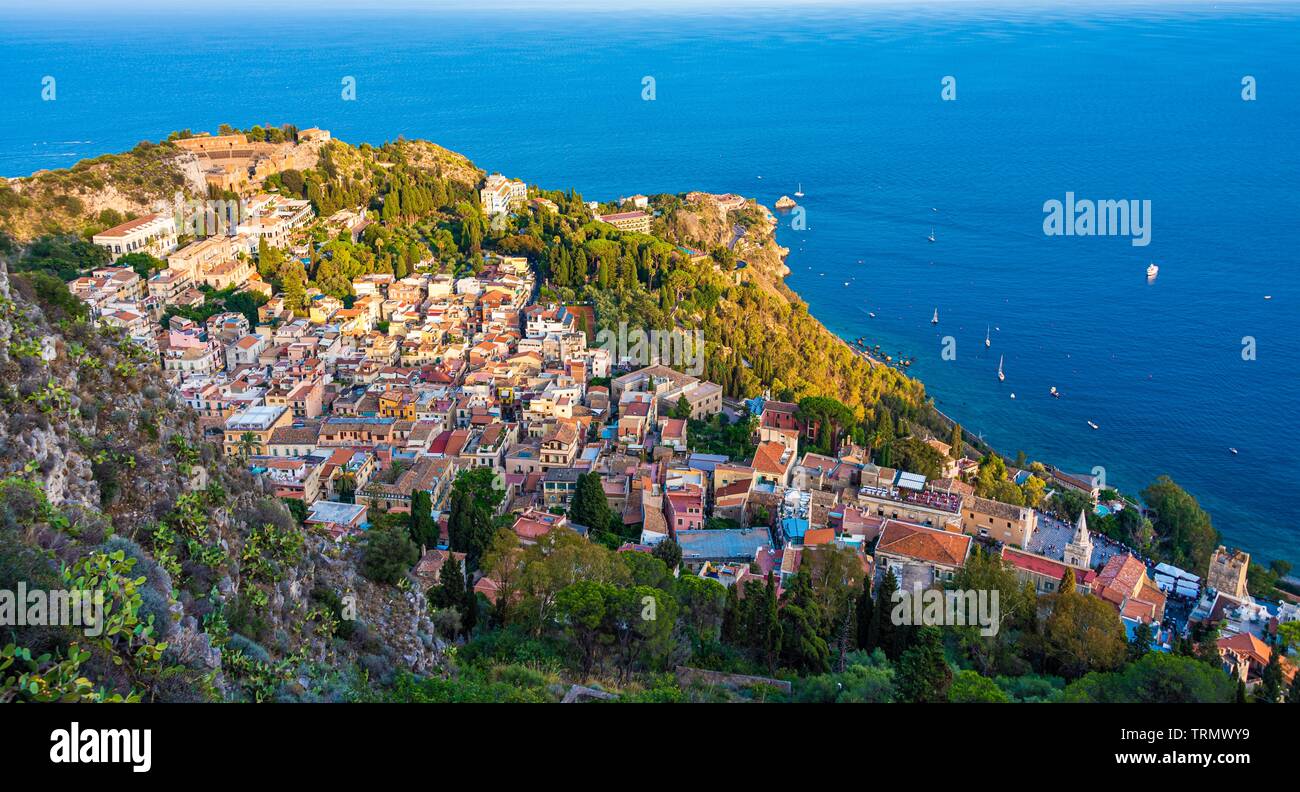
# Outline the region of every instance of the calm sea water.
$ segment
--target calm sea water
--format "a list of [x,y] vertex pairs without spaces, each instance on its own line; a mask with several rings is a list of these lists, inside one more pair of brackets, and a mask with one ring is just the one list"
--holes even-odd
[[[550,187],[574,187],[591,197],[698,189],[741,192],[769,203],[803,184],[808,230],[778,232],[791,250],[789,283],[833,331],[918,358],[913,368],[945,411],[995,445],[1082,472],[1103,466],[1111,484],[1134,491],[1165,472],[1197,496],[1229,540],[1264,556],[1300,560],[1300,506],[1292,475],[1300,437],[1300,333],[1296,333],[1300,99],[1300,6],[1205,6],[1055,10],[950,6],[723,13],[599,14],[322,12],[98,18],[0,16],[1,174],[22,175],[164,136],[173,129],[288,122],[326,127],[350,143],[422,136],[464,153],[482,166]],[[1043,202],[1070,192],[1091,199],[1150,199],[1153,241],[1143,249],[1122,238],[1048,238],[1042,232]],[[941,78],[956,77],[957,101],[940,101]],[[40,101],[41,79],[57,79],[57,101]],[[1257,79],[1258,100],[1241,101],[1244,75]],[[356,101],[339,98],[344,76],[356,77]],[[1256,338],[1258,360],[1242,361],[1244,336]],[[956,340],[956,360],[940,359],[942,337]],[[656,101],[641,100],[644,76],[656,79]],[[1153,284],[1143,274],[1151,260],[1162,268]],[[995,377],[999,355],[1005,355],[1006,383]]]

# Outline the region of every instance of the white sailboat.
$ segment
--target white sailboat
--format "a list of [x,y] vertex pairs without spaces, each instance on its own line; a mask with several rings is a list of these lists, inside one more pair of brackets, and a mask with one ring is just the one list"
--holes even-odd
[[932,229],[928,237],[928,242],[934,243],[936,240],[935,234],[933,228]]
[[987,348],[991,347],[991,342],[988,328],[986,326],[986,337],[984,343],[985,347]]
[[795,197],[804,197],[804,193],[802,190],[802,186],[799,182],[798,188],[794,194]]
[[1090,420],[1088,420],[1087,423],[1093,430],[1096,430],[1100,428],[1097,424]]
[[1148,267],[1146,271],[1146,275],[1148,279],[1153,279],[1158,275],[1159,267],[1155,263],[1151,263]]
[[931,322],[932,325],[937,325],[939,322],[939,317],[938,312],[936,307]]
[[998,373],[997,371],[999,381],[1005,381],[1005,375],[1003,371],[1003,357],[1005,356],[1000,356],[998,369]]

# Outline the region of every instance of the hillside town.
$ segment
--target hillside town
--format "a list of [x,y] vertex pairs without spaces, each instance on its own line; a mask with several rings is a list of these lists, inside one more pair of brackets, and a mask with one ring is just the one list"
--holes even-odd
[[[485,251],[473,274],[448,274],[432,259],[415,262],[409,275],[366,274],[352,280],[345,300],[308,286],[298,310],[258,274],[257,256],[271,248],[308,263],[318,229],[354,240],[376,217],[364,205],[317,217],[311,201],[260,191],[257,184],[287,163],[237,140],[198,137],[184,145],[211,160],[207,181],[222,190],[246,190],[246,213],[208,236],[197,236],[164,212],[140,216],[92,236],[114,259],[143,252],[165,261],[167,268],[143,278],[132,266],[104,266],[68,284],[99,324],[121,328],[133,342],[157,356],[169,388],[197,414],[205,435],[258,479],[265,493],[300,504],[306,521],[344,544],[365,536],[377,514],[407,514],[426,495],[440,540],[422,547],[412,574],[432,589],[452,552],[448,525],[455,482],[467,472],[486,470],[499,497],[493,517],[507,524],[525,547],[558,530],[597,540],[573,506],[583,481],[595,475],[614,521],[603,529],[619,552],[651,551],[665,541],[681,549],[677,575],[712,579],[744,598],[751,588],[774,585],[777,599],[823,547],[849,552],[875,587],[890,575],[901,592],[951,584],[977,551],[995,555],[1041,596],[1056,594],[1063,580],[1116,611],[1130,639],[1141,630],[1155,652],[1170,652],[1198,626],[1215,625],[1222,670],[1250,691],[1260,685],[1284,624],[1300,621],[1297,601],[1256,599],[1248,589],[1249,554],[1218,546],[1207,568],[1185,569],[1155,561],[1089,527],[1100,515],[1140,506],[1111,498],[1090,478],[1050,468],[1007,467],[1007,479],[1020,484],[1033,474],[1045,481],[1046,496],[1066,492],[1086,507],[1068,515],[976,495],[980,460],[936,437],[923,438],[943,464],[938,477],[888,465],[866,445],[843,436],[818,444],[823,427],[797,404],[761,392],[730,398],[722,385],[681,370],[683,362],[596,341],[601,322],[591,305],[558,303],[544,296],[529,257]],[[487,217],[554,203],[530,194],[523,182],[492,174],[480,186],[479,201]],[[612,212],[593,211],[593,220],[630,232],[649,234],[653,208],[639,195]],[[222,311],[198,322],[177,310],[201,307],[213,291],[257,294],[256,322],[244,312]],[[709,451],[693,435],[715,426],[750,426],[743,458]],[[479,568],[468,582],[487,602],[495,602],[503,582]],[[1280,659],[1286,686],[1296,677],[1296,663]],[[324,130],[303,130],[304,139],[329,139]],[[720,204],[745,200],[729,195],[711,197]]]

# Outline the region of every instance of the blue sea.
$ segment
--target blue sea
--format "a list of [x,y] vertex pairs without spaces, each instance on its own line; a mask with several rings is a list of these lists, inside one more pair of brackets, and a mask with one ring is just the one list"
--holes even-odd
[[[487,169],[595,198],[697,189],[751,195],[768,204],[802,186],[807,228],[795,231],[787,214],[778,238],[791,249],[789,284],[831,330],[909,357],[941,409],[997,447],[1084,473],[1103,467],[1109,484],[1134,492],[1164,473],[1196,495],[1229,541],[1264,557],[1300,561],[1300,501],[1295,485],[1300,379],[1297,194],[1300,187],[1300,5],[997,6],[974,3],[646,11],[380,11],[270,3],[251,9],[237,4],[218,11],[115,11],[114,15],[0,10],[0,175],[23,175],[163,137],[174,129],[215,130],[219,123],[317,125],[352,143],[421,136],[463,153]],[[1151,201],[1150,246],[1135,248],[1127,237],[1049,237],[1043,233],[1044,201],[1079,198]],[[41,101],[43,77],[56,78],[56,101]],[[356,78],[356,101],[341,100],[343,78]],[[956,100],[941,99],[944,77],[955,78]],[[956,342],[955,360],[941,357],[945,336]],[[1254,77],[1255,101],[1242,100],[1246,76]],[[1242,359],[1246,336],[1254,339],[1256,360]],[[642,99],[645,77],[654,78],[655,100]],[[1161,266],[1154,282],[1144,276],[1151,261]]]

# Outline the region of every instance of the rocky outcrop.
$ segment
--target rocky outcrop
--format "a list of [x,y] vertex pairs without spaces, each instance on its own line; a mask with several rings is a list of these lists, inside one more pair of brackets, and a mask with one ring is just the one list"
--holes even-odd
[[[22,275],[11,276],[0,256],[0,578],[20,568],[17,559],[36,559],[19,580],[56,579],[60,568],[98,552],[123,552],[146,582],[142,609],[154,617],[156,639],[167,642],[162,662],[178,671],[155,680],[122,673],[111,657],[93,657],[82,671],[97,686],[125,694],[133,690],[155,700],[228,699],[336,699],[343,695],[337,679],[353,674],[378,683],[399,669],[422,675],[438,673],[445,665],[444,651],[418,587],[374,584],[359,573],[362,550],[303,528],[238,465],[230,463],[202,433],[192,410],[169,394],[153,356],[111,331],[65,317],[56,327]],[[66,652],[66,637],[28,635],[39,652]],[[279,543],[253,541],[258,531],[273,532]],[[2,589],[17,581],[0,579]]]

